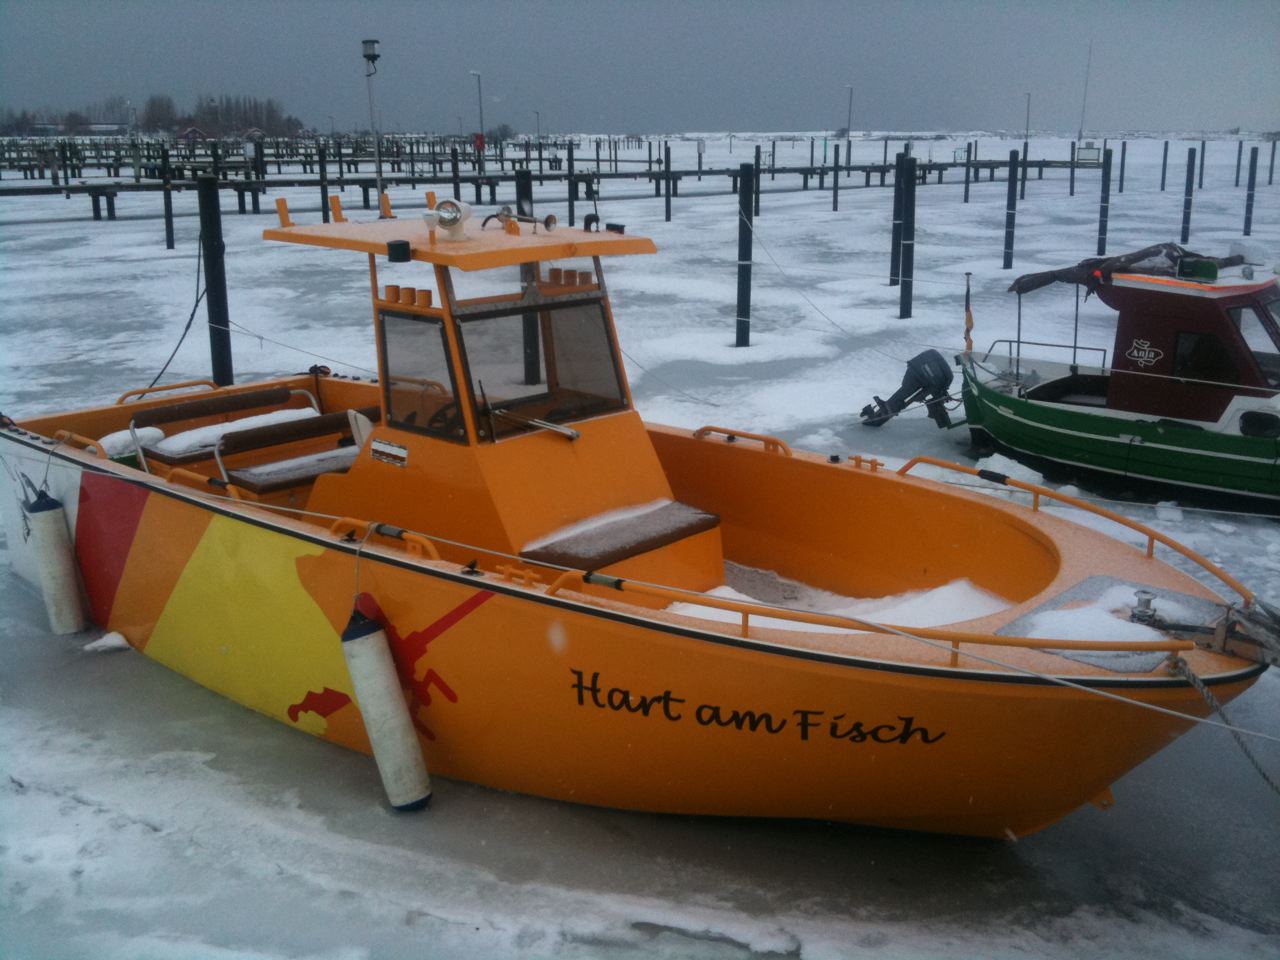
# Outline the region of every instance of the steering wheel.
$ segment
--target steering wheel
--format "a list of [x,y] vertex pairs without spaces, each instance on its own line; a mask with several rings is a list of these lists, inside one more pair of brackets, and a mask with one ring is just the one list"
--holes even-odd
[[454,400],[438,408],[428,419],[426,425],[428,429],[444,432],[453,433],[459,424],[459,413],[458,402]]

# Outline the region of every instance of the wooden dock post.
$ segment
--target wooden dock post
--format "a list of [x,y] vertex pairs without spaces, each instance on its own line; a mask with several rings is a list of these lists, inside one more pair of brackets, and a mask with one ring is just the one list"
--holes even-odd
[[972,144],[966,141],[965,154],[964,186],[963,197],[963,201],[965,204],[969,203],[970,195],[971,166]]
[[1196,173],[1196,148],[1188,148],[1187,166],[1184,190],[1184,196],[1180,243],[1187,244],[1189,237],[1193,191]]
[[1109,216],[1110,188],[1113,152],[1110,148],[1103,151],[1102,177],[1097,250],[1097,256],[1105,256],[1106,248],[1106,238]]
[[1252,218],[1255,193],[1258,158],[1258,147],[1251,147],[1248,172],[1247,189],[1243,233],[1246,237],[1251,235]]
[[899,284],[903,206],[903,183],[905,164],[905,154],[899,153],[895,157],[891,236],[891,255],[889,285],[894,286]]
[[762,179],[761,147],[757,144],[754,151],[753,207],[754,216],[760,216],[760,206]]
[[453,197],[456,201],[461,199],[461,191],[458,149],[456,145],[450,148],[451,177],[452,183]]
[[1164,192],[1166,188],[1166,182],[1167,166],[1169,146],[1169,141],[1165,140],[1163,144],[1160,191]]
[[1019,174],[1020,183],[1019,190],[1019,199],[1025,199],[1026,185],[1029,162],[1029,145],[1028,141],[1024,139],[1022,152],[1021,163]]
[[1075,141],[1072,141],[1070,145],[1069,172],[1069,196],[1075,196],[1076,165],[1077,161],[1077,147]]
[[738,187],[738,210],[739,214],[738,235],[737,309],[735,347],[750,347],[750,324],[753,236],[753,197],[755,192],[753,163],[744,163],[739,166]]
[[163,183],[163,203],[165,227],[165,237],[166,249],[171,250],[175,249],[170,158],[168,146],[164,144],[161,148],[161,168]]
[[832,208],[833,212],[838,212],[839,208],[839,174],[841,154],[841,148],[839,144],[836,144],[834,150],[834,164],[832,182]]
[[1235,170],[1235,176],[1234,185],[1237,189],[1240,185],[1240,179],[1244,144],[1243,139],[1237,141],[1238,146]]
[[1205,159],[1207,152],[1207,145],[1205,140],[1201,140],[1200,144],[1199,163],[1199,167],[1197,189],[1203,189]]
[[672,187],[671,160],[671,153],[669,144],[664,144],[664,193],[665,221],[670,223],[672,211],[671,207]]
[[912,305],[914,262],[915,204],[918,159],[914,157],[907,157],[904,164],[902,246],[900,265],[901,279],[899,320],[912,317]]
[[201,175],[198,179],[198,191],[200,222],[200,240],[203,250],[206,298],[213,380],[220,387],[234,384],[224,257],[225,248],[220,211],[218,178],[210,175]]
[[1018,174],[1018,150],[1012,150],[1009,155],[1007,196],[1004,247],[1003,258],[1003,269],[1012,269],[1013,259],[1016,213],[1018,194],[1017,186]]
[[316,155],[320,188],[321,208],[322,218],[324,223],[330,222],[329,198],[327,168],[327,149],[325,144],[322,142],[317,145]]
[[571,137],[567,143],[567,165],[568,197],[568,218],[570,227],[575,226],[575,200],[574,167],[575,163],[574,152],[574,142]]

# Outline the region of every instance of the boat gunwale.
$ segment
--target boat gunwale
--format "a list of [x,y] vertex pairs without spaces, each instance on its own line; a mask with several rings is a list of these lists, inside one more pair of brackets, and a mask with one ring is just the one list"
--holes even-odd
[[[1111,677],[1081,674],[1037,675],[1011,665],[1009,672],[905,663],[792,645],[765,638],[742,637],[675,623],[545,591],[499,579],[500,575],[485,574],[484,589],[510,597],[574,611],[675,636],[758,653],[852,668],[953,680],[1058,687],[1061,681],[1092,688],[1165,689],[1190,687],[1185,679],[1170,677]],[[242,509],[249,505],[265,512],[274,509],[269,505],[241,503],[239,510],[221,504],[225,498],[195,490],[184,490],[155,475],[132,476],[122,472],[128,468],[96,458],[74,448],[58,449],[65,445],[15,425],[0,430],[0,437],[87,471],[147,489],[222,516],[343,553],[457,584],[476,586],[478,578],[461,568],[456,573],[428,565],[440,561],[396,555],[375,544],[340,540],[301,522],[283,523],[284,517],[256,516]],[[1266,663],[1246,663],[1238,671],[1197,676],[1208,686],[1244,682],[1266,671]]]

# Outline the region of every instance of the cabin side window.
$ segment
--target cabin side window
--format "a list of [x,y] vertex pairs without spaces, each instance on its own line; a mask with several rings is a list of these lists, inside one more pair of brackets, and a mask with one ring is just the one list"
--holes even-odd
[[595,301],[540,306],[536,311],[467,318],[461,325],[463,348],[481,436],[496,438],[539,428],[535,420],[561,424],[626,408],[625,395],[602,303]]
[[[1228,313],[1263,375],[1265,382],[1272,387],[1280,387],[1280,347],[1274,334],[1269,330],[1263,317],[1254,306],[1240,306],[1229,309]],[[1280,323],[1280,298],[1265,304],[1275,323]]]
[[1235,384],[1240,382],[1239,373],[1230,355],[1221,340],[1213,334],[1196,332],[1180,332],[1177,338],[1174,365],[1174,377],[1217,383]]
[[384,392],[388,425],[431,434],[453,440],[465,440],[465,430],[456,400],[456,389],[451,371],[443,327],[439,319],[384,312],[380,315],[382,332],[382,348],[385,373]]

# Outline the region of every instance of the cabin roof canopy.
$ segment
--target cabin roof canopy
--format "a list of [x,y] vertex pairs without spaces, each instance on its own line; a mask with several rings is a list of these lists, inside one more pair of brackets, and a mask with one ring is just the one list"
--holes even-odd
[[[1090,258],[1070,267],[1022,275],[1011,284],[1007,291],[1024,294],[1058,282],[1086,286],[1087,295],[1110,283],[1113,276],[1118,273],[1156,277],[1177,277],[1179,264],[1183,259],[1207,261],[1220,269],[1244,264],[1244,256],[1212,257],[1193,252],[1173,243],[1162,243],[1124,254]],[[1200,286],[1191,280],[1187,286]]]
[[531,224],[521,223],[519,235],[510,234],[499,224],[493,223],[486,229],[473,220],[465,223],[465,239],[451,240],[442,228],[437,228],[433,243],[425,222],[415,218],[394,218],[367,222],[348,222],[280,227],[264,230],[263,239],[356,251],[382,256],[388,255],[388,242],[405,241],[410,245],[410,259],[470,271],[548,260],[657,252],[653,241],[644,237],[611,232],[589,232],[579,229],[558,228],[550,233],[541,228],[535,233]]

